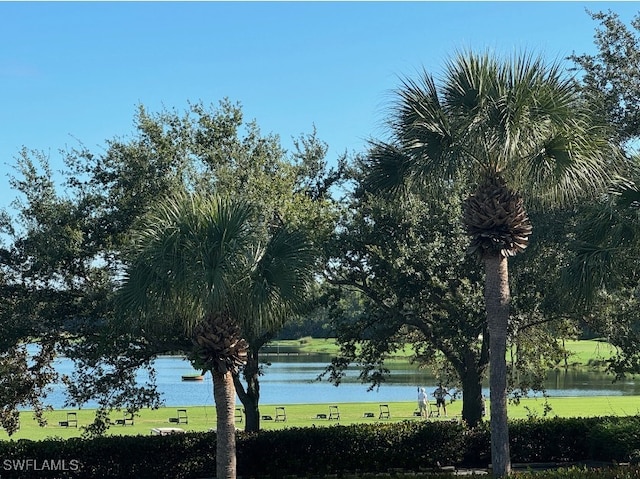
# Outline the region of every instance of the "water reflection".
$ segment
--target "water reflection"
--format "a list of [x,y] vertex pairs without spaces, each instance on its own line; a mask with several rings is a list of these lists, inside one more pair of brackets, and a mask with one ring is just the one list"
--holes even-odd
[[[378,402],[411,401],[415,399],[417,386],[422,386],[430,390],[436,388],[436,379],[427,372],[407,363],[394,363],[389,381],[376,390],[368,391],[368,385],[359,382],[356,368],[349,369],[340,387],[336,387],[326,381],[316,380],[331,360],[331,355],[274,355],[266,357],[265,373],[261,378],[261,404],[323,403],[338,402]],[[206,373],[204,381],[181,381],[182,375],[195,373],[189,362],[179,356],[164,356],[156,359],[157,383],[167,406],[214,404],[211,376]],[[640,387],[633,381],[612,382],[612,376],[601,372],[574,370],[554,370],[549,373],[546,385],[550,396],[640,395]],[[61,408],[64,402],[63,389],[57,385],[49,396],[49,401],[54,408]],[[72,362],[63,358],[57,361],[57,370],[68,375],[72,372]],[[488,397],[488,388],[485,384],[484,392]],[[147,378],[141,373],[140,381]],[[94,403],[85,407],[95,407]]]

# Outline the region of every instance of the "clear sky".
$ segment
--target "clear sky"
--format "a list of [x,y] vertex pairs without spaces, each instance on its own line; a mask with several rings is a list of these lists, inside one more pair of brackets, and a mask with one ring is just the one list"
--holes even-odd
[[564,58],[573,53],[594,53],[593,35],[597,25],[584,9],[616,11],[627,24],[640,9],[638,2],[262,2],[68,2],[0,2],[0,206],[6,206],[16,195],[9,189],[7,176],[21,147],[46,151],[54,167],[59,165],[58,149],[77,145],[78,139],[96,153],[102,151],[106,139],[132,135],[135,106],[141,103],[154,112],[165,106],[183,111],[189,101],[215,104],[224,97],[241,103],[246,119],[255,119],[263,132],[279,134],[286,149],[291,147],[291,138],[311,131],[315,123],[319,137],[330,145],[330,159],[341,153],[363,151],[367,138],[379,136],[390,91],[399,85],[399,77],[412,75],[423,68],[438,74],[446,58],[460,48],[489,49],[503,54],[526,48],[552,59]]

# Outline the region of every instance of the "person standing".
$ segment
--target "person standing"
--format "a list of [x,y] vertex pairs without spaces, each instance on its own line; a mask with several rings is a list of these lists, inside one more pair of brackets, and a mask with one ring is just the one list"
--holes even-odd
[[433,393],[433,395],[436,399],[436,405],[438,412],[438,416],[440,416],[440,407],[442,407],[444,412],[445,417],[447,417],[446,404],[445,396],[450,395],[447,389],[442,386],[440,383],[438,387]]
[[428,403],[428,398],[424,388],[418,388],[418,406],[419,412],[421,417],[425,418],[429,418]]

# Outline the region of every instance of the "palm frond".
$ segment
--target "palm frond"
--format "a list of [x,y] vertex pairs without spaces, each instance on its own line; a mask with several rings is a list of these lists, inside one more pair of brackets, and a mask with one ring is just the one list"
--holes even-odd
[[619,253],[616,248],[604,247],[582,241],[578,241],[573,247],[576,253],[575,258],[564,272],[563,279],[564,283],[569,286],[568,291],[574,291],[571,300],[579,304],[588,305],[592,304],[595,299],[597,292],[606,286],[606,282],[612,278],[614,260]]
[[374,193],[385,192],[395,196],[405,189],[409,179],[412,162],[411,158],[397,146],[382,142],[370,141],[370,153],[362,162],[362,168],[364,175],[361,185],[365,191]]
[[244,328],[257,328],[282,321],[305,301],[316,256],[306,235],[283,224],[269,230],[250,203],[216,196],[178,194],[160,204],[144,219],[135,235],[130,264],[119,297],[122,310],[146,325],[180,322],[188,333],[204,321],[228,317],[232,321],[244,322]]
[[543,205],[554,204],[561,204],[574,201],[585,193],[604,193],[617,171],[616,151],[595,128],[588,126],[585,122],[567,120],[564,126],[549,134],[544,140],[539,143],[537,152],[521,160],[512,171],[521,178],[520,182],[527,181],[529,193]]
[[133,311],[143,312],[160,311],[185,317],[184,311],[195,312],[185,324],[190,327],[201,319],[203,311],[223,309],[228,296],[231,284],[237,281],[239,256],[251,239],[252,233],[250,220],[253,214],[252,206],[243,201],[232,201],[215,196],[208,196],[177,194],[157,205],[142,222],[141,226],[133,237],[134,244],[131,255],[134,259],[127,270],[121,293],[121,303]]
[[257,327],[271,327],[275,324],[279,324],[304,304],[309,292],[316,257],[310,242],[306,235],[298,230],[293,230],[283,224],[273,234],[260,253],[250,275],[250,286],[247,304],[251,309],[249,313]]
[[617,204],[623,208],[633,208],[637,209],[640,208],[640,189],[632,182],[627,181],[618,185],[612,192],[617,198]]
[[576,235],[579,239],[573,247],[575,256],[569,267],[565,281],[574,287],[578,293],[577,297],[582,303],[591,304],[599,291],[611,290],[618,287],[635,288],[638,282],[640,256],[636,253],[640,250],[640,195],[631,181],[619,179],[610,196],[586,207],[577,228]]

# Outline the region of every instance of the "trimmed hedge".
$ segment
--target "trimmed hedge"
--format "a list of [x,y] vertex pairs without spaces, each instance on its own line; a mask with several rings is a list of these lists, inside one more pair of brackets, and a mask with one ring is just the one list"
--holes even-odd
[[[490,435],[487,423],[471,430],[454,422],[403,422],[312,428],[293,428],[249,434],[239,433],[237,446],[238,474],[244,477],[318,476],[351,472],[420,471],[440,465],[485,466],[490,462]],[[211,477],[215,468],[215,433],[188,433],[174,436],[115,436],[86,440],[80,439],[32,441],[0,441],[0,477],[21,479],[77,477],[88,478],[154,478],[181,479]],[[563,464],[581,461],[627,462],[640,460],[640,417],[630,417],[532,419],[510,422],[512,462],[517,463],[553,462]],[[563,477],[582,477],[568,471]],[[639,477],[635,474],[612,477]]]
[[616,467],[596,469],[583,467],[571,467],[552,471],[519,473],[517,479],[640,479],[640,469],[636,467]]
[[190,433],[181,435],[163,436],[119,436],[103,437],[87,440],[79,438],[62,439],[4,441],[0,442],[0,478],[34,479],[55,478],[141,478],[167,478],[184,479],[209,475],[215,470],[215,434]]
[[327,474],[348,471],[374,472],[395,469],[417,470],[426,467],[434,467],[438,464],[461,464],[465,448],[465,427],[456,423],[427,423],[405,422],[399,423],[370,424],[316,428],[294,428],[277,431],[266,431],[243,438],[238,445],[238,474],[245,476],[262,476]]

